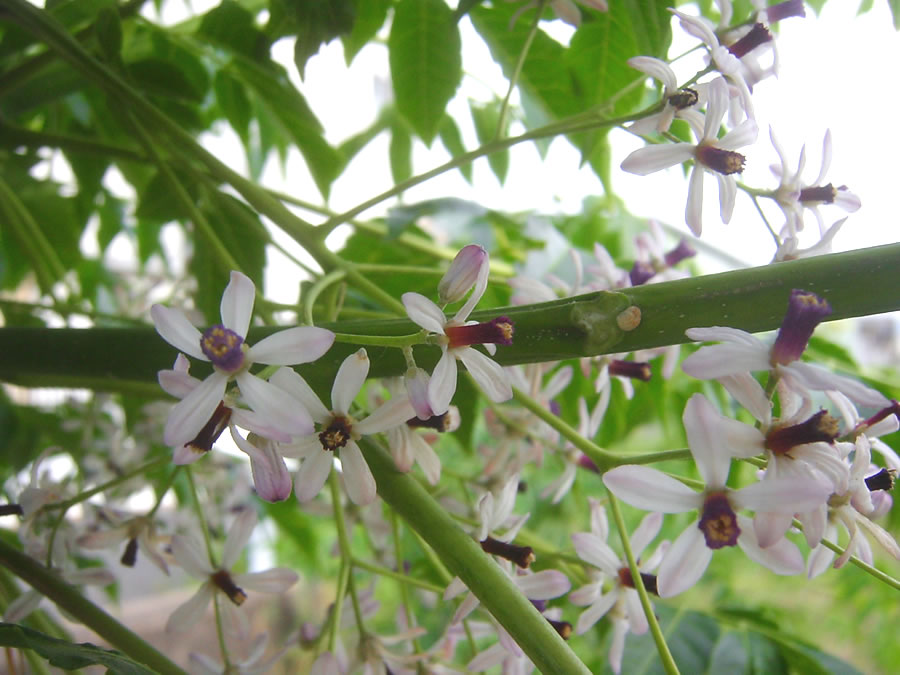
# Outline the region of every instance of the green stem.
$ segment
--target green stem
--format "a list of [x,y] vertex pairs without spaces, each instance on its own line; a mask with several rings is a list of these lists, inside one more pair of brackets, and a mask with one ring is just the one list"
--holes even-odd
[[[404,610],[407,629],[412,628],[416,625],[414,613],[411,608],[409,592],[407,584],[402,581],[403,576],[400,572],[403,567],[403,559],[401,542],[400,537],[400,527],[399,518],[396,512],[392,510],[390,516],[392,532],[392,536],[394,544],[394,555],[397,567],[397,573],[400,578],[398,582],[401,598],[401,603]],[[413,638],[412,642],[413,646],[414,652],[420,652],[421,648],[417,638]]]
[[103,610],[82,596],[76,588],[68,584],[51,572],[39,565],[35,564],[35,560],[0,539],[0,563],[39,592],[51,600],[61,609],[66,611],[131,658],[144,664],[156,672],[166,675],[186,675],[182,669],[137,635],[126,628]]
[[645,588],[638,564],[631,548],[629,537],[617,498],[609,491],[609,503],[611,509],[630,570],[635,589],[639,595],[640,601],[665,672],[671,675],[677,675],[679,670],[673,658],[657,620],[648,594]]
[[[338,539],[339,548],[341,552],[342,562],[350,568],[347,580],[347,585],[350,596],[358,631],[361,637],[365,635],[364,623],[353,577],[352,562],[353,558],[343,512],[340,488],[336,471],[331,471],[329,478],[329,484],[331,492],[333,512]],[[337,598],[336,602],[343,602],[343,598]]]
[[184,472],[187,478],[194,508],[201,529],[207,552],[210,564],[214,569],[218,567],[213,547],[208,525],[203,512],[203,505],[199,497],[190,466],[184,466]]
[[389,454],[368,437],[359,441],[365,457],[376,479],[379,495],[427,542],[450,572],[458,576],[518,643],[539,670],[546,674],[572,675],[590,672],[546,620],[522,594],[500,567],[493,563],[476,542],[459,528],[441,505],[436,502],[414,478],[397,470]]

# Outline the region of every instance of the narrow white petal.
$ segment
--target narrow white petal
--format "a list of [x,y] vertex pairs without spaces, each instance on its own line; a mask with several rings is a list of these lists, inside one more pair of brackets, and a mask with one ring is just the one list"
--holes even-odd
[[300,326],[280,331],[265,338],[252,347],[248,356],[252,361],[272,365],[290,365],[313,362],[318,359],[328,351],[334,342],[334,333],[325,329],[309,326]]
[[688,196],[685,213],[685,221],[694,235],[700,237],[702,230],[703,181],[705,171],[698,161],[694,166],[692,170],[689,183]]
[[487,289],[490,268],[488,258],[479,269],[472,292],[463,305],[457,312],[454,317],[454,321],[463,322],[467,320],[469,315],[480,300]]
[[675,479],[653,468],[635,465],[625,465],[607,471],[602,478],[607,488],[620,499],[637,508],[665,513],[678,513],[700,508],[703,502],[703,495],[694,491]]
[[204,578],[213,573],[213,569],[204,550],[194,537],[186,535],[174,535],[171,540],[172,553],[177,564],[191,576],[197,578]]
[[710,379],[742,373],[769,369],[768,350],[761,342],[759,346],[750,349],[745,345],[728,343],[704,346],[688,357],[682,364],[682,369],[686,374],[699,379]]
[[772,406],[759,382],[748,372],[743,372],[718,378],[719,383],[737,400],[739,404],[750,412],[754,417],[766,426],[770,424],[772,416]]
[[632,534],[630,538],[630,545],[635,558],[640,558],[648,545],[658,534],[661,528],[663,520],[663,515],[657,512],[646,515],[642,520],[638,527]]
[[[683,415],[683,422],[691,452],[701,476],[708,487],[714,489],[725,488],[731,461],[730,448],[723,443],[723,433],[728,427],[727,422],[739,423],[723,418],[703,394],[696,393],[687,402]],[[757,431],[759,439],[759,452],[762,452],[762,439]],[[748,427],[751,431],[755,431],[752,427]]]
[[298,400],[316,422],[324,422],[331,414],[312,389],[303,378],[290,368],[281,368],[268,380],[273,384],[283,389]]
[[708,97],[706,117],[704,131],[704,139],[708,141],[716,139],[720,125],[725,114],[727,112],[729,96],[727,83],[724,78],[719,77],[709,83],[708,92]]
[[781,539],[782,539],[791,525],[793,518],[792,514],[787,514],[771,512],[760,512],[755,514],[753,521],[753,525],[757,540],[761,548],[767,548],[773,545]]
[[503,402],[512,398],[512,389],[509,382],[508,376],[502,367],[490,358],[471,347],[454,350],[456,354],[466,367],[469,372],[487,396],[494,402]]
[[251,508],[245,508],[237,517],[228,530],[222,556],[222,568],[229,569],[233,567],[247,543],[257,523],[256,511]]
[[677,88],[677,79],[675,74],[671,67],[665,62],[659,59],[647,56],[635,56],[627,60],[629,66],[642,72],[658,80],[663,83],[665,89],[670,93],[674,92]]
[[295,477],[295,496],[301,503],[309,501],[315,497],[321,490],[333,464],[333,454],[320,448],[319,452],[313,454],[303,461]]
[[470,614],[478,606],[480,601],[478,599],[473,593],[469,592],[454,614],[451,620],[451,625],[460,622]]
[[556,570],[544,570],[531,574],[513,577],[513,582],[526,597],[532,600],[545,600],[558,597],[569,591],[571,584],[569,580],[563,573]]
[[729,499],[736,508],[745,508],[750,510],[791,514],[812,510],[825,502],[831,493],[831,486],[812,478],[800,480],[794,477],[765,479],[764,480],[729,493]]
[[168,417],[164,433],[164,442],[170,446],[181,446],[193,440],[210,419],[224,396],[227,380],[225,376],[216,370],[202,382],[173,408]]
[[783,538],[773,545],[765,549],[760,546],[756,538],[752,522],[749,518],[738,515],[738,524],[741,531],[738,537],[738,545],[749,558],[780,575],[791,575],[801,573],[805,567],[803,556],[797,546],[787,539]]
[[628,623],[620,620],[613,621],[613,633],[609,650],[608,659],[611,670],[617,675],[619,675],[624,654],[625,640],[628,630]]
[[413,322],[430,332],[434,333],[443,334],[445,325],[447,320],[444,314],[436,304],[424,296],[420,294],[412,292],[408,292],[400,296],[409,317]]
[[636,635],[641,635],[647,632],[649,626],[639,597],[636,590],[628,588],[624,590],[625,602],[627,610],[629,629]]
[[489,535],[494,526],[494,515],[495,510],[493,493],[487,492],[479,498],[477,505],[477,509],[479,516],[480,527],[478,537],[479,541],[485,540]]
[[457,367],[456,358],[443,346],[443,353],[432,374],[429,386],[428,393],[431,407],[436,416],[446,412],[455,393],[457,384]]
[[252,281],[245,275],[236,271],[232,271],[229,283],[224,292],[221,300],[220,309],[223,325],[246,339],[255,299],[255,287]]
[[357,444],[353,441],[348,441],[347,445],[342,449],[340,455],[344,473],[344,482],[350,499],[357,505],[367,505],[376,499],[376,481]]
[[183,633],[187,632],[200,622],[215,592],[210,582],[206,581],[198,590],[195,595],[176,609],[168,619],[165,630],[169,633]]
[[589,629],[601,618],[606,615],[613,606],[617,598],[617,593],[611,592],[601,596],[587,609],[580,615],[576,623],[575,630],[576,634],[580,635],[584,633]]
[[179,310],[156,304],[151,307],[151,315],[156,329],[160,336],[170,344],[190,356],[208,362],[209,358],[204,355],[200,345],[202,336],[199,330],[193,326],[184,314]]
[[692,158],[695,148],[694,144],[686,143],[676,143],[674,144],[664,144],[647,146],[634,151],[620,164],[623,171],[638,175],[647,175],[682,163]]
[[415,417],[415,412],[407,396],[401,394],[391,399],[382,405],[366,418],[353,425],[354,432],[363,435],[368,435],[382,432],[398,426]]
[[716,143],[721,148],[732,151],[745,146],[753,144],[756,140],[758,135],[758,127],[756,121],[752,119],[747,119],[737,127],[730,131]]
[[233,575],[233,579],[239,587],[249,590],[268,593],[282,593],[288,590],[298,581],[299,577],[295,571],[285,568],[273,568],[268,570],[258,572]]
[[175,398],[182,399],[185,397],[199,385],[201,381],[185,372],[177,370],[162,370],[158,372],[158,381],[162,389],[167,393]]
[[720,208],[720,217],[722,222],[726,224],[730,222],[734,209],[737,189],[735,180],[731,176],[727,176],[717,173],[716,176],[719,188]]
[[274,425],[281,432],[294,436],[310,435],[314,429],[313,421],[305,408],[296,400],[289,396],[285,396],[283,389],[245,371],[236,377],[242,395],[250,407]]
[[347,415],[354,399],[361,389],[368,373],[370,364],[366,350],[362,348],[347,357],[342,363],[335,377],[331,395],[333,412],[342,415]]
[[698,521],[694,521],[685,529],[673,543],[661,564],[657,579],[658,589],[660,597],[670,597],[678,594],[693,586],[703,575],[712,557],[713,551],[706,545],[704,535],[698,526]]
[[603,593],[603,581],[594,581],[570,593],[568,598],[571,603],[578,606],[588,606],[594,603]]
[[796,361],[787,366],[783,367],[783,372],[807,388],[819,391],[828,390],[836,390],[841,392],[858,405],[878,408],[885,407],[890,403],[884,395],[877,391],[868,387],[853,379],[832,373],[824,368],[813,364]]
[[441,461],[437,454],[431,446],[417,435],[415,437],[422,441],[421,443],[415,442],[414,446],[416,459],[425,476],[430,485],[436,485],[440,479],[441,469]]
[[590,533],[581,532],[572,534],[571,538],[578,557],[596,567],[611,577],[615,577],[618,573],[619,559],[609,546],[598,537]]

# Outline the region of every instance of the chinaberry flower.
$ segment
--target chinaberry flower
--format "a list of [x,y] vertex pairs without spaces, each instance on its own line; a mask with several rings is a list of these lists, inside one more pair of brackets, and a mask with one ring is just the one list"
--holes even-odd
[[348,495],[354,503],[362,505],[372,502],[376,496],[376,482],[356,441],[362,436],[382,432],[401,424],[414,417],[415,413],[406,395],[394,397],[361,421],[356,419],[349,412],[354,399],[364,384],[370,365],[366,350],[361,349],[346,358],[341,365],[335,378],[331,394],[332,410],[327,409],[305,381],[291,369],[280,369],[272,378],[274,383],[302,402],[321,431],[303,437],[293,444],[280,446],[284,455],[302,458],[303,462],[295,477],[295,494],[300,502],[310,501],[319,493],[332,468],[335,454],[339,453]]
[[233,611],[247,600],[245,589],[269,593],[283,593],[297,581],[296,572],[285,568],[276,568],[259,572],[235,574],[230,571],[235,564],[248,541],[257,522],[256,513],[250,509],[244,509],[228,529],[222,555],[221,565],[214,565],[210,559],[207,549],[191,536],[175,535],[172,539],[172,551],[176,561],[190,576],[205,580],[192,598],[177,608],[169,618],[166,627],[166,632],[183,632],[198,624],[211,600],[216,603],[224,595],[230,602],[220,604],[232,634],[240,634],[246,631],[246,617]]
[[239,272],[232,272],[230,281],[223,294],[221,304],[221,324],[214,325],[201,334],[180,310],[154,304],[150,311],[157,331],[168,342],[189,356],[213,363],[213,372],[178,403],[169,415],[164,434],[165,442],[171,446],[182,446],[195,438],[212,417],[223,398],[229,381],[236,380],[242,396],[252,409],[265,417],[283,433],[294,435],[309,433],[313,426],[307,412],[295,405],[276,387],[249,372],[251,365],[256,362],[273,365],[292,365],[316,360],[329,349],[335,337],[332,332],[316,327],[295,327],[273,334],[250,348],[245,342],[254,305],[255,287],[251,280]]
[[634,134],[644,135],[654,132],[662,133],[668,130],[673,120],[677,117],[682,117],[682,111],[702,107],[705,102],[705,85],[678,89],[676,74],[666,62],[656,58],[647,56],[637,56],[628,59],[628,65],[660,81],[663,86],[663,99],[666,105],[660,112],[636,121],[627,128]]
[[681,143],[652,145],[633,151],[622,163],[621,168],[631,174],[646,175],[692,159],[695,163],[691,173],[685,219],[694,234],[699,236],[702,228],[702,199],[704,174],[708,172],[714,174],[719,184],[720,206],[720,215],[723,222],[729,223],[733,211],[737,187],[732,174],[743,172],[745,157],[735,149],[753,142],[757,135],[756,122],[749,118],[720,139],[717,135],[728,105],[728,86],[721,77],[709,83],[707,112],[702,127],[697,115],[690,115],[689,121],[698,140],[697,144]]
[[679,481],[656,469],[635,465],[621,466],[606,472],[603,477],[604,484],[619,498],[635,507],[665,513],[677,513],[698,510],[698,518],[685,529],[674,542],[661,563],[657,581],[659,596],[664,597],[675,595],[693,586],[703,574],[715,550],[737,545],[752,559],[779,574],[796,574],[804,569],[802,554],[793,543],[783,538],[766,548],[760,546],[749,518],[738,513],[741,509],[774,511],[791,514],[813,508],[825,500],[830,490],[823,484],[811,481],[798,484],[778,478],[734,490],[726,486],[731,458],[751,456],[760,450],[754,440],[760,432],[752,427],[721,416],[701,394],[695,394],[688,402],[683,417],[691,453],[705,486],[698,494]]
[[720,344],[702,347],[683,362],[682,369],[688,374],[699,379],[719,379],[734,396],[743,403],[741,393],[732,386],[735,382],[748,383],[749,372],[766,370],[772,371],[797,392],[839,390],[857,404],[883,408],[889,401],[881,394],[852,379],[831,373],[825,369],[799,360],[815,328],[832,311],[827,302],[812,293],[794,289],[791,293],[787,312],[773,344],[769,345],[744,330],[727,327],[692,328],[686,331],[687,336],[696,341],[719,341]]
[[471,295],[452,319],[448,319],[438,305],[418,293],[408,292],[403,294],[402,301],[411,320],[432,334],[431,339],[441,347],[442,355],[432,374],[428,389],[429,401],[434,414],[446,413],[456,389],[457,375],[457,359],[463,363],[490,399],[499,402],[505,401],[513,396],[507,375],[498,364],[474,348],[475,344],[484,344],[489,353],[493,354],[497,344],[506,345],[511,344],[514,330],[512,321],[504,315],[486,323],[467,322],[469,315],[486,290],[488,267],[486,262],[481,264]]

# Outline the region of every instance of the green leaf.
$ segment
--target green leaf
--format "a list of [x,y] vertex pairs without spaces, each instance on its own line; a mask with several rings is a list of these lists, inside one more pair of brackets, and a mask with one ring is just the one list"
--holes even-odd
[[893,19],[893,23],[895,30],[900,30],[900,0],[888,0],[889,5]]
[[[497,138],[497,129],[500,117],[501,102],[496,100],[483,106],[470,101],[470,109],[478,139],[481,144],[485,144]],[[509,153],[507,149],[487,155],[487,159],[491,169],[502,186],[504,182],[509,168]],[[505,136],[509,124],[505,123],[500,132],[500,137]]]
[[121,62],[122,30],[118,10],[109,7],[103,9],[98,13],[94,28],[94,32],[103,57],[109,62],[117,64]]
[[355,6],[353,0],[306,0],[294,4],[297,31],[294,54],[294,61],[303,79],[307,59],[318,51],[321,45],[341,35],[350,33],[354,25]]
[[249,144],[249,137],[250,123],[252,116],[252,106],[244,86],[239,82],[226,70],[221,70],[216,73],[214,80],[214,89],[219,107],[231,126],[239,136],[246,148]]
[[389,154],[392,178],[395,184],[399,184],[412,176],[412,139],[405,125],[402,120],[397,120],[391,127],[391,138],[389,146]]
[[349,34],[342,36],[346,65],[350,65],[357,54],[377,33],[386,20],[389,8],[391,4],[390,0],[354,0],[355,10],[355,18],[352,29]]
[[782,648],[781,653],[795,671],[807,675],[862,675],[859,670],[847,663],[835,657],[825,653],[813,647],[794,642],[784,641],[779,641]]
[[100,222],[97,235],[98,243],[101,253],[106,249],[116,235],[121,231],[125,215],[125,205],[123,201],[117,199],[105,190],[102,190],[101,203],[96,207]]
[[234,0],[223,0],[219,5],[203,15],[196,34],[208,41],[254,60],[268,59],[268,40],[263,32],[256,27],[253,14]]
[[460,35],[451,11],[442,0],[401,0],[396,7],[388,43],[390,67],[397,109],[409,122],[418,135],[429,145],[437,133],[447,105],[457,89],[462,77]]
[[205,95],[205,89],[198,86],[188,78],[183,69],[176,64],[159,58],[148,58],[135,61],[127,64],[126,69],[135,86],[147,93],[182,100],[196,104],[202,102]]
[[48,661],[50,665],[69,670],[81,668],[96,664],[104,666],[116,675],[150,675],[154,672],[117,651],[103,649],[89,643],[77,644],[55,638],[25,626],[0,622],[0,645],[13,648],[32,649]]
[[[452,116],[445,114],[441,122],[439,129],[439,136],[444,146],[453,157],[458,157],[466,152],[458,126]],[[464,177],[470,184],[472,181],[472,164],[468,162],[457,167]]]
[[714,646],[708,669],[709,673],[727,673],[731,675],[742,675],[747,672],[748,664],[748,655],[740,635],[734,632],[725,632]]

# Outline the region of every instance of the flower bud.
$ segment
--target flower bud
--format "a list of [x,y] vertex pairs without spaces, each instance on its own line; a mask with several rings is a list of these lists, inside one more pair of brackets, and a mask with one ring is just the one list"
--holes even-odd
[[427,372],[420,368],[416,367],[411,367],[405,372],[404,380],[409,399],[418,419],[424,421],[429,420],[434,414],[429,402],[428,393],[428,389],[430,378]]
[[438,285],[439,300],[441,304],[453,303],[461,300],[477,281],[482,270],[488,263],[488,254],[484,248],[478,245],[470,244],[460,250]]

